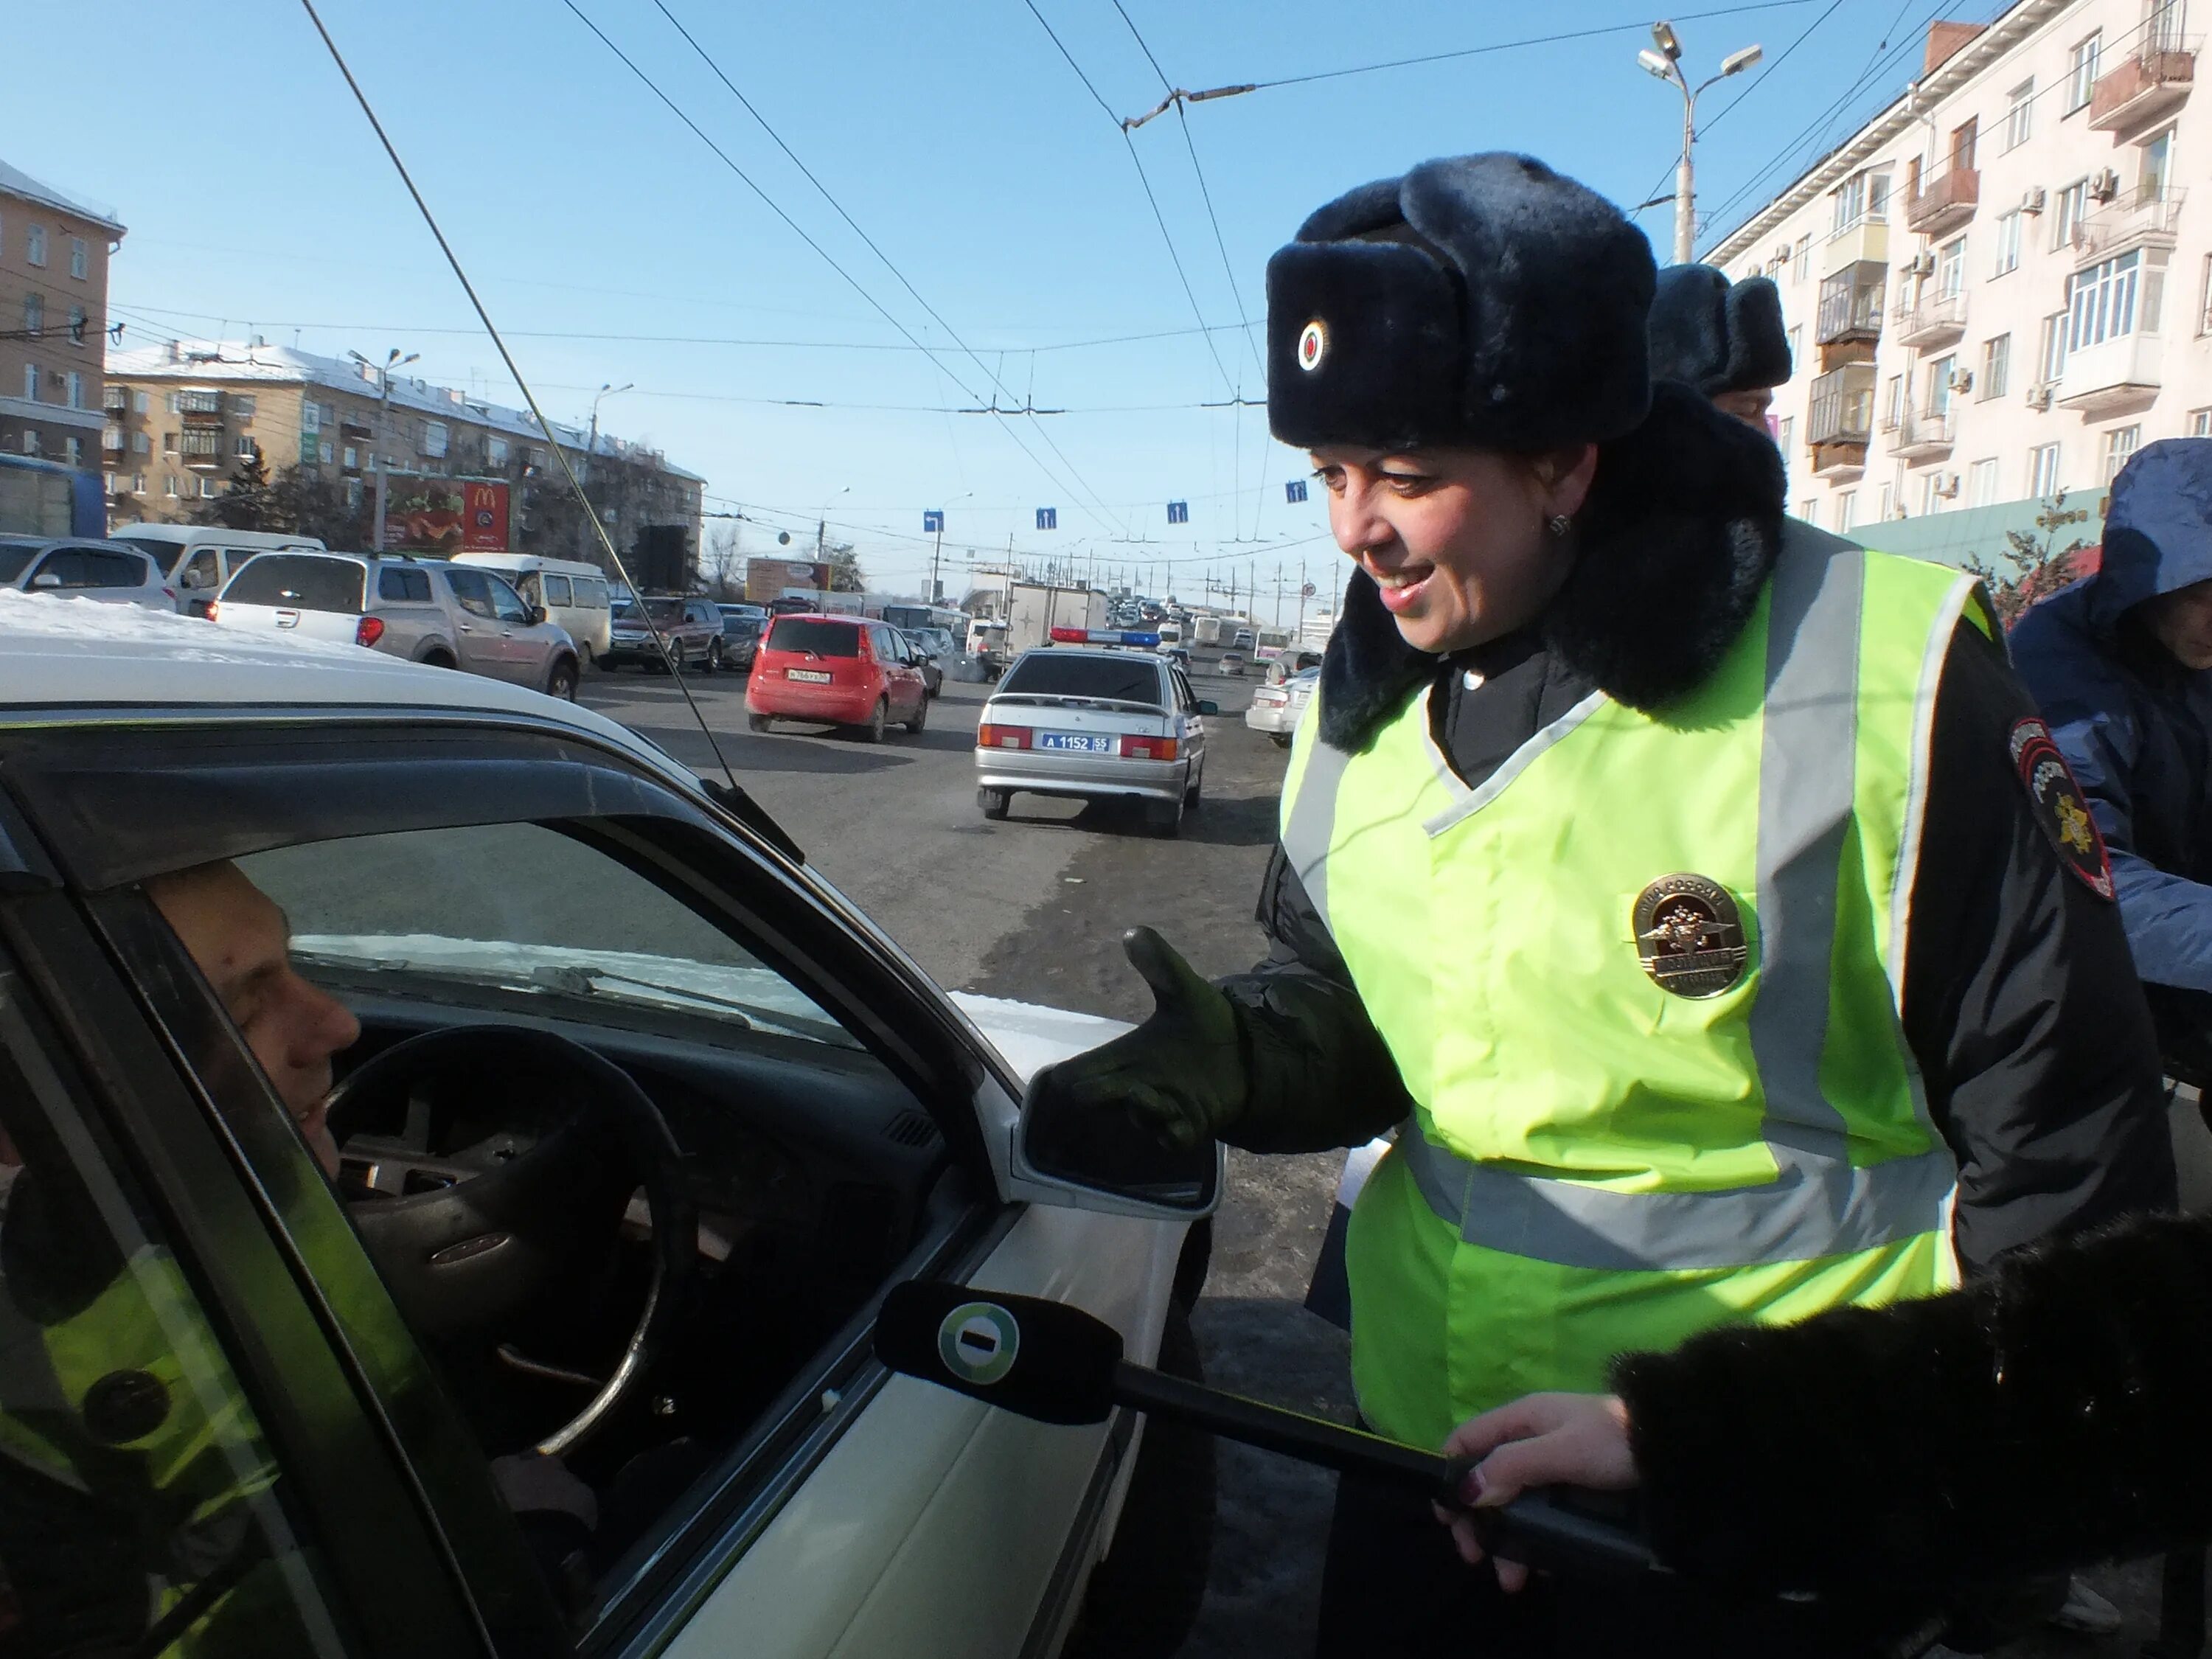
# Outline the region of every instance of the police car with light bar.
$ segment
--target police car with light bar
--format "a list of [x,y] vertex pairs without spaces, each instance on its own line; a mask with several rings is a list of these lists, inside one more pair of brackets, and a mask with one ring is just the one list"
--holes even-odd
[[1148,829],[1164,836],[1178,834],[1184,813],[1201,802],[1206,716],[1218,714],[1215,704],[1198,699],[1182,668],[1151,651],[1158,635],[1114,630],[1055,629],[1055,646],[1026,652],[1006,671],[981,715],[975,752],[979,805],[986,818],[1005,819],[1016,793],[1129,802],[1141,806]]

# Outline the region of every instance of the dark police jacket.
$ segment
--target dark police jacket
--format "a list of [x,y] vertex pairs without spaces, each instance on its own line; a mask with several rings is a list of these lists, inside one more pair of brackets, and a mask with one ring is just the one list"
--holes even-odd
[[[1923,1074],[1929,1110],[1960,1164],[1955,1243],[1969,1271],[2021,1244],[2174,1202],[2174,1177],[2154,1039],[2114,903],[2093,889],[2101,870],[2071,854],[2014,762],[2015,730],[2037,713],[1996,642],[1962,621],[1938,683],[1923,836],[1905,958],[1904,1033]],[[1354,575],[1322,671],[1322,740],[1355,749],[1433,681],[1437,744],[1465,783],[1477,787],[1531,738],[1595,689],[1643,708],[1664,702],[1709,674],[1757,604],[1779,538],[1783,477],[1771,444],[1687,393],[1662,385],[1651,418],[1629,437],[1604,447],[1591,496],[1579,516],[1577,563],[1559,596],[1533,629],[1442,661],[1407,647],[1364,574]],[[1258,1151],[1292,1151],[1360,1143],[1407,1116],[1412,1103],[1322,922],[1278,845],[1258,904],[1273,949],[1254,971],[1220,982],[1238,1010],[1251,1065],[1253,1130],[1228,1137]]]

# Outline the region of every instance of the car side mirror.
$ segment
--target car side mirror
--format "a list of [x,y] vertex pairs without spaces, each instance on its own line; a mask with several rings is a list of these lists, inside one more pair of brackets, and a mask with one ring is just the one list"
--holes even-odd
[[1072,1104],[1063,1098],[1040,1095],[1033,1079],[1021,1107],[1016,1145],[1030,1173],[1044,1180],[1183,1214],[1208,1214],[1218,1202],[1226,1158],[1218,1141],[1183,1149],[1169,1148],[1122,1110]]
[[33,589],[58,589],[63,585],[60,574],[53,572],[42,572],[33,577],[30,585]]
[[526,609],[529,623],[533,626],[544,623],[547,620],[548,613],[543,605],[533,604],[527,604]]
[[1197,708],[1199,714],[1203,716],[1209,715],[1218,715],[1220,711],[1217,701],[1206,700],[1199,702]]

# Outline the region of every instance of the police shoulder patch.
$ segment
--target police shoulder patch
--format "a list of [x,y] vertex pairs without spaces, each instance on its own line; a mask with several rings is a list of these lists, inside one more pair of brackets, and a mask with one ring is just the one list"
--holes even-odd
[[2057,853],[2062,863],[2097,895],[2108,901],[2115,897],[2115,884],[2106,848],[2080,788],[2044,720],[2027,717],[2014,723],[2009,737],[2009,751],[2017,774],[2030,799],[2032,814]]

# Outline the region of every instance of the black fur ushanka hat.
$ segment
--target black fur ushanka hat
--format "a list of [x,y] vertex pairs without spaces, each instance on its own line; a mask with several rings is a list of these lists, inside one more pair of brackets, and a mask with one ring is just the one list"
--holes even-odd
[[1359,187],[1316,211],[1267,265],[1269,419],[1275,437],[1304,448],[1337,444],[1400,452],[1443,443],[1526,452],[1618,437],[1636,427],[1650,406],[1647,323],[1656,272],[1649,242],[1614,205],[1528,156],[1493,153],[1426,161],[1401,177]]
[[1778,289],[1769,278],[1753,277],[1731,284],[1722,271],[1704,264],[1683,264],[1661,270],[1650,315],[1650,370],[1653,379],[1680,381],[1707,396],[1774,387],[1790,380],[1792,366]]

